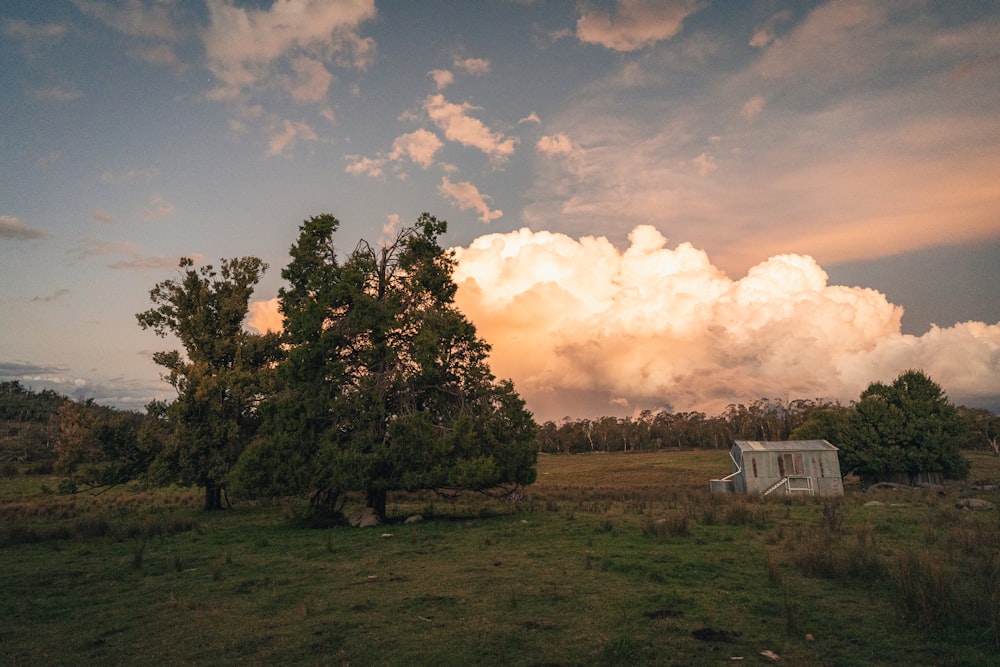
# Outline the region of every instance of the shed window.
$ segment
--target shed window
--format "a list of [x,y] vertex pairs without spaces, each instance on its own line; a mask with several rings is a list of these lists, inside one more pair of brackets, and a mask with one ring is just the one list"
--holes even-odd
[[780,455],[778,460],[779,468],[779,473],[782,477],[794,475],[804,475],[803,457],[801,453],[787,453]]
[[754,478],[758,477],[757,465],[756,460],[755,458],[751,458],[753,472]]

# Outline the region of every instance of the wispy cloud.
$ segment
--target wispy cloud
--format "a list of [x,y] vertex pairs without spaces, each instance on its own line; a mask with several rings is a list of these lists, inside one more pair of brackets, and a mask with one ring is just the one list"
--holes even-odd
[[[167,270],[176,269],[178,262],[178,257],[165,257],[146,254],[135,242],[115,242],[96,239],[86,239],[77,243],[70,253],[77,259],[86,259],[98,257],[114,257],[106,266],[111,269],[130,270]],[[203,257],[200,253],[189,253],[185,255],[197,261],[202,261]]]
[[296,102],[320,102],[325,101],[334,78],[321,60],[303,55],[292,59],[290,64],[293,75],[281,77],[282,85]]
[[355,155],[346,155],[345,159],[349,162],[345,172],[355,175],[365,175],[375,178],[382,176],[386,165],[391,164],[399,165],[402,160],[409,160],[425,169],[433,165],[435,155],[441,148],[443,144],[436,134],[422,128],[415,131],[401,135],[394,140],[391,152],[372,158]]
[[359,26],[376,17],[374,0],[307,0],[277,3],[266,10],[237,7],[221,0],[213,0],[208,3],[208,25],[202,35],[210,70],[218,82],[211,95],[216,99],[238,99],[269,85],[277,62],[299,62],[297,77],[287,89],[301,101],[316,101],[320,92],[331,81],[320,71],[328,61],[335,61],[337,65],[365,69],[374,57],[375,41],[360,35]]
[[50,294],[43,296],[36,296],[31,299],[32,302],[51,302],[67,295],[71,294],[71,290],[65,288],[61,288]]
[[96,0],[72,0],[73,4],[85,15],[90,17],[130,38],[133,43],[125,51],[130,57],[158,66],[167,66],[184,69],[174,49],[176,44],[186,36],[181,26],[188,9],[181,3],[163,2],[159,0],[130,0],[124,4],[100,2]]
[[509,137],[500,132],[491,131],[482,121],[469,115],[469,112],[479,108],[467,103],[457,104],[449,102],[440,94],[427,96],[424,101],[424,110],[437,127],[443,131],[447,139],[479,150],[494,159],[502,160],[513,154],[518,140],[514,137]]
[[318,140],[318,136],[311,126],[305,122],[282,119],[271,131],[268,143],[267,155],[276,156],[287,154],[300,142],[314,142]]
[[706,176],[716,170],[718,166],[714,157],[706,151],[704,151],[691,160],[691,164],[695,166],[698,172],[702,176]]
[[134,58],[156,66],[170,66],[184,69],[172,46],[168,44],[160,43],[161,44],[144,45],[128,49],[127,53]]
[[40,101],[62,103],[74,101],[83,96],[81,92],[61,86],[51,86],[49,87],[33,88],[28,90],[28,94],[33,98]]
[[784,24],[792,19],[792,12],[788,10],[782,10],[772,15],[769,19],[754,32],[748,43],[749,46],[757,48],[763,48],[768,46],[776,40],[776,31]]
[[576,144],[564,133],[560,132],[553,135],[542,136],[536,144],[538,152],[547,156],[558,156],[556,155],[570,156],[581,153],[582,148]]
[[473,210],[477,212],[481,222],[488,223],[503,216],[502,210],[491,210],[487,201],[490,197],[481,193],[477,187],[468,181],[455,183],[451,182],[446,175],[437,189],[445,197],[450,200],[462,210]]
[[66,25],[59,23],[32,23],[18,19],[5,19],[2,23],[2,34],[8,38],[22,40],[32,46],[43,43],[53,43],[60,40],[67,32]]
[[456,56],[453,60],[453,66],[457,69],[468,74],[475,75],[482,75],[490,72],[492,65],[490,60],[482,58],[462,58]]
[[0,361],[0,380],[7,381],[18,381],[26,386],[40,389],[51,388],[64,394],[71,391],[75,388],[84,386],[87,382],[79,377],[74,377],[66,367],[55,365],[42,365],[25,362],[9,361]]
[[148,220],[155,220],[173,215],[175,211],[175,207],[162,194],[152,194],[149,199],[146,206],[142,210],[142,216]]
[[674,0],[668,3],[661,0],[617,0],[614,11],[610,12],[588,7],[583,10],[577,22],[576,35],[579,41],[596,44],[618,51],[634,51],[674,36],[680,32],[684,20],[699,9],[702,3],[697,0]]
[[759,95],[755,95],[746,101],[741,108],[740,115],[749,120],[753,119],[762,112],[765,104],[765,101],[763,97]]
[[37,364],[28,362],[0,360],[0,381],[16,381],[35,391],[51,390],[75,400],[93,399],[102,405],[110,405],[120,409],[141,411],[151,400],[168,398],[170,390],[162,383],[150,383],[122,377],[97,377],[93,373],[81,374],[66,366]]
[[92,0],[72,0],[73,4],[82,12],[129,36],[153,38],[168,41],[174,41],[178,35],[178,30],[170,13],[171,3],[161,2],[143,2],[139,0],[132,0],[121,6]]
[[107,185],[118,185],[132,182],[138,180],[149,182],[156,178],[159,173],[158,169],[151,167],[143,169],[129,169],[123,172],[103,171],[100,175],[100,182]]
[[355,176],[368,176],[372,178],[380,178],[385,172],[386,158],[381,156],[377,157],[366,157],[362,155],[348,154],[343,157],[347,162],[347,166],[344,171]]
[[354,154],[348,154],[343,157],[348,163],[345,169],[346,173],[357,176],[365,175],[374,178],[379,178],[384,174],[384,170],[387,160],[383,157],[370,158]]
[[43,230],[30,227],[14,216],[6,215],[0,215],[0,239],[17,240],[30,240],[51,238],[51,235]]
[[58,162],[62,157],[62,153],[59,151],[54,149],[47,151],[36,160],[36,165],[41,168],[46,168]]

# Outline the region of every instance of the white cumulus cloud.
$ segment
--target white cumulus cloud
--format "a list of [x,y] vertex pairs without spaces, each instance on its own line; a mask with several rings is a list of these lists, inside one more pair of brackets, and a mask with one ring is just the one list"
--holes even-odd
[[436,69],[429,72],[429,76],[434,80],[436,89],[439,91],[443,90],[454,82],[454,75],[450,70]]
[[425,168],[429,167],[433,162],[435,154],[443,145],[440,139],[432,132],[421,128],[413,132],[399,136],[394,141],[392,150],[389,155],[389,159],[396,160],[406,158]]
[[658,230],[642,225],[631,232],[629,247],[622,252],[605,239],[523,230],[483,236],[457,251],[458,304],[493,348],[491,362],[497,376],[511,377],[541,419],[596,415],[649,408],[719,412],[729,403],[768,397],[852,400],[873,380],[890,378],[909,367],[923,368],[949,391],[964,396],[1000,394],[1000,324],[964,323],[917,337],[900,334],[902,309],[888,302],[883,294],[867,288],[828,285],[825,271],[809,256],[778,255],[753,267],[743,279],[733,280],[712,264],[706,253],[684,242],[671,250]]

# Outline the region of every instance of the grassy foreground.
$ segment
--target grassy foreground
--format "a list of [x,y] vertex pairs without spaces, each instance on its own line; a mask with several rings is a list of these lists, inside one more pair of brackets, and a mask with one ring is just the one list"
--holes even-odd
[[[58,479],[18,476],[0,479],[0,654],[6,665],[163,664],[470,665],[660,665],[743,664],[828,665],[987,665],[1000,663],[1000,512],[959,510],[955,502],[969,496],[1000,504],[999,492],[956,483],[943,494],[927,491],[862,493],[854,487],[842,501],[722,498],[708,494],[708,478],[729,473],[725,451],[540,457],[538,481],[516,505],[471,496],[452,503],[431,495],[391,496],[390,511],[398,521],[375,529],[304,529],[289,521],[301,504],[240,502],[232,511],[205,514],[196,490],[64,496],[46,492]],[[972,479],[1000,483],[1000,459],[972,454]],[[424,521],[405,525],[402,519],[420,512]]]

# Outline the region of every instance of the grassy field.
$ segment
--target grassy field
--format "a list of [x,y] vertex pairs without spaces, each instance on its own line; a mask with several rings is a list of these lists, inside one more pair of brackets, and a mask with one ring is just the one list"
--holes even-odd
[[[305,529],[293,521],[301,502],[240,502],[231,511],[203,514],[197,490],[63,496],[51,492],[59,479],[20,475],[0,479],[0,654],[5,665],[165,664],[468,665],[668,665],[773,664],[761,651],[772,651],[784,665],[987,665],[1000,663],[1000,512],[959,510],[955,502],[971,495],[1000,505],[1000,492],[972,490],[972,479],[1000,483],[1000,459],[974,454],[970,483],[950,485],[944,494],[929,491],[863,492],[852,486],[842,501],[722,498],[707,493],[708,479],[728,473],[728,455],[718,451],[540,457],[538,481],[516,505],[473,496],[452,503],[432,495],[390,496],[392,523],[375,529]],[[401,520],[418,512],[425,520],[407,525]]]

